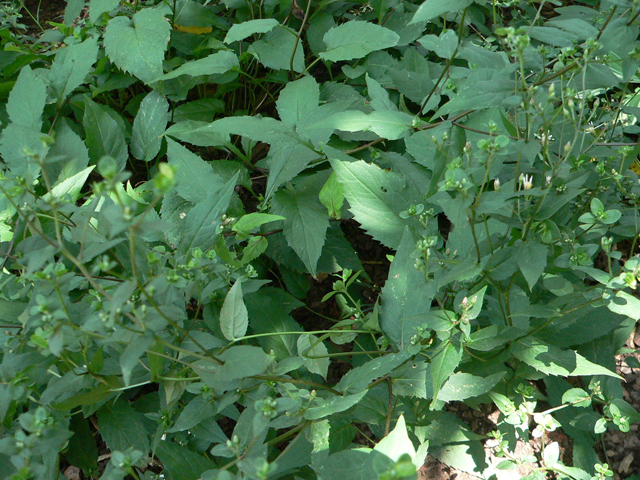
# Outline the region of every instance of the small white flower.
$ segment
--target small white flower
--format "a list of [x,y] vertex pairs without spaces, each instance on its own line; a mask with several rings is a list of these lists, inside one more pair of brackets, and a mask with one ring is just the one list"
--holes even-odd
[[529,175],[521,174],[519,178],[519,181],[523,190],[528,190],[532,188],[533,186],[533,179],[532,175]]
[[545,178],[545,185],[546,187],[550,186],[552,178],[550,175],[547,175]]
[[497,177],[494,181],[494,190],[496,191],[500,190],[501,184],[500,186],[500,181]]
[[186,213],[185,212],[181,212],[179,215],[180,220],[181,219],[184,219],[186,217]]

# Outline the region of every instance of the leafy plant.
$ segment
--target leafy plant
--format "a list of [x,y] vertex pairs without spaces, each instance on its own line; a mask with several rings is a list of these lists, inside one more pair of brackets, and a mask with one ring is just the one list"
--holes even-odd
[[[612,473],[592,448],[607,427],[627,431],[640,417],[624,399],[613,357],[640,319],[640,301],[633,295],[640,273],[636,251],[640,186],[630,166],[637,158],[637,47],[639,6],[633,2],[592,1],[549,9],[544,3],[450,0],[362,2],[145,1],[89,0],[87,17],[78,18],[86,2],[69,0],[63,21],[36,42],[7,29],[2,30],[1,231],[3,261],[0,317],[6,334],[0,361],[0,471],[5,479],[56,479],[67,464],[82,468],[86,477],[108,479],[161,477],[176,480],[252,478],[413,479],[428,453],[457,468],[488,479],[498,469],[530,464],[530,478],[605,478]],[[381,290],[373,284],[342,225],[356,225],[391,252],[389,274]],[[493,405],[501,412],[495,432],[475,432],[444,408],[450,402]],[[312,310],[303,326],[292,315],[327,274],[336,279],[322,302],[338,307],[333,317]],[[565,465],[548,433],[561,427],[573,439],[573,465]],[[516,440],[542,437],[542,458],[515,456]],[[504,461],[489,463],[482,441]]]

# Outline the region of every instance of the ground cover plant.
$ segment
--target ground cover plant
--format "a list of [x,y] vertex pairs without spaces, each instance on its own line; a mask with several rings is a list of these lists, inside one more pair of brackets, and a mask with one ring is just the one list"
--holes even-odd
[[[0,478],[53,480],[69,465],[81,468],[84,478],[123,479],[393,479],[416,478],[427,454],[484,479],[526,465],[528,478],[602,479],[614,475],[595,448],[606,429],[628,430],[640,417],[624,399],[613,359],[640,319],[640,301],[633,295],[640,273],[638,249],[640,187],[634,163],[638,154],[638,1],[558,2],[443,0],[412,1],[190,0],[68,0],[62,22],[43,26],[43,34],[24,33],[11,2],[2,10],[1,49],[0,318],[3,337],[0,359]],[[386,248],[389,271],[381,289],[366,273],[346,227],[360,229]],[[476,408],[489,403],[500,411],[495,432],[477,434],[445,408],[454,401]],[[334,285],[302,325],[291,316],[327,276]],[[516,441],[536,437],[542,440],[541,457],[516,455]],[[560,428],[573,440],[564,456],[551,432]]]

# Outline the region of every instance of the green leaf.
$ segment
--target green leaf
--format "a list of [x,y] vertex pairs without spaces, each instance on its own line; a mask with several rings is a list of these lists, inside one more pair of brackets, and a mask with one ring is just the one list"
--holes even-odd
[[417,334],[416,328],[422,326],[425,322],[424,316],[430,311],[432,301],[436,291],[434,282],[427,284],[424,277],[424,273],[415,268],[415,240],[406,226],[396,254],[390,268],[389,275],[382,291],[382,309],[380,326],[389,339],[397,348],[402,349],[408,346],[412,336]]
[[635,320],[640,320],[640,300],[634,296],[624,291],[618,291],[614,293],[606,289],[603,294],[603,298],[607,303],[607,308],[612,312],[632,318]]
[[205,471],[215,468],[215,464],[203,456],[189,449],[182,445],[167,441],[161,441],[158,445],[154,453],[158,456],[164,467],[162,474],[169,480],[198,480]]
[[516,247],[515,254],[518,266],[526,280],[530,290],[532,290],[543,273],[547,263],[548,246],[537,243],[521,243]]
[[181,250],[186,253],[192,248],[199,247],[205,250],[209,248],[213,245],[218,234],[218,228],[221,224],[221,217],[226,211],[228,207],[237,181],[238,173],[233,178],[219,189],[212,192],[205,198],[197,203],[195,207],[188,212],[184,219],[184,233],[180,243]]
[[99,454],[95,439],[87,421],[81,414],[71,415],[70,422],[70,430],[74,433],[69,442],[68,447],[64,455],[65,459],[75,466],[81,468],[86,472],[98,469],[98,458]]
[[181,412],[173,427],[166,431],[168,433],[178,432],[190,429],[201,423],[203,421],[216,415],[216,410],[211,401],[206,399],[202,396],[198,396],[189,402]]
[[617,378],[621,378],[616,374],[605,368],[589,361],[575,351],[567,350],[562,350],[555,346],[546,344],[534,337],[527,337],[511,344],[511,351],[515,357],[539,371],[549,375],[575,376],[582,375],[603,375]]
[[276,19],[270,18],[266,18],[264,19],[260,19],[252,20],[232,25],[224,39],[224,43],[231,43],[243,40],[248,37],[257,33],[267,33],[280,24]]
[[142,420],[142,415],[137,412],[131,407],[129,403],[123,400],[118,400],[115,404],[109,403],[100,408],[97,413],[97,419],[98,429],[108,448],[112,451],[126,451],[130,446],[146,454],[149,450],[149,443],[144,424]]
[[108,13],[115,9],[120,3],[120,0],[90,0],[89,8],[90,20],[91,24],[95,24],[99,18],[103,13]]
[[329,153],[329,159],[346,198],[356,221],[361,224],[368,234],[388,247],[396,249],[399,245],[407,225],[404,220],[399,217],[400,212],[407,209],[412,203],[419,203],[420,197],[418,193],[405,186],[401,177],[395,174],[384,170],[377,166],[363,161],[351,162],[345,162],[335,159]]
[[169,103],[164,97],[155,91],[151,91],[143,100],[134,120],[132,132],[131,145],[131,153],[139,160],[150,161],[154,159],[160,150],[162,141],[161,135],[164,133],[169,118]]
[[45,82],[27,65],[22,69],[14,86],[10,93],[6,106],[6,110],[9,118],[13,123],[39,131],[42,126],[42,114],[44,110],[47,95]]
[[242,216],[239,221],[234,224],[232,230],[238,234],[237,238],[242,240],[247,238],[252,230],[264,224],[280,220],[284,220],[286,218],[282,216],[255,212]]
[[336,219],[341,219],[341,212],[344,201],[344,196],[342,188],[334,172],[329,177],[319,193],[320,202],[327,208],[329,216]]
[[327,49],[318,56],[327,61],[337,62],[364,57],[372,52],[389,48],[397,45],[400,38],[398,34],[386,28],[369,22],[353,20],[332,28],[324,35],[323,40]]
[[374,451],[380,452],[395,462],[398,462],[403,455],[409,455],[413,459],[417,453],[411,440],[408,435],[407,430],[406,423],[403,415],[400,415],[397,421],[395,428],[374,447]]
[[308,76],[299,80],[288,83],[285,88],[281,91],[276,104],[277,110],[283,124],[293,126],[305,119],[318,108],[320,93],[319,85],[312,76]]
[[211,132],[240,135],[254,141],[258,141],[270,144],[276,143],[280,141],[289,142],[295,138],[290,128],[285,126],[280,122],[272,118],[266,117],[266,118],[247,116],[239,116],[237,117],[227,117],[216,121],[201,129],[201,133]]
[[52,188],[51,192],[46,194],[42,197],[46,202],[53,198],[60,199],[68,195],[71,200],[75,202],[79,198],[81,190],[89,176],[90,173],[94,170],[95,166],[90,166],[69,178],[62,181]]
[[[327,374],[330,362],[327,349],[323,342],[314,335],[304,333],[306,334],[299,335],[297,342],[297,346],[298,354],[304,358],[304,366],[311,372],[319,375],[326,379]],[[321,358],[312,358],[314,357],[323,357]]]
[[266,33],[262,39],[255,42],[246,50],[253,55],[266,67],[276,70],[290,70],[291,66],[291,58],[293,54],[293,71],[300,73],[305,69],[303,44],[297,38],[297,32],[287,27],[279,26],[278,27]]
[[123,376],[123,381],[125,386],[129,386],[133,370],[138,365],[140,357],[142,357],[149,348],[153,345],[154,341],[153,337],[150,335],[146,335],[142,336],[138,336],[135,340],[128,344],[121,356],[120,355],[119,362]]
[[65,8],[64,17],[64,25],[68,27],[72,25],[74,21],[80,14],[85,6],[85,0],[68,0]]
[[562,403],[569,403],[576,407],[589,407],[592,402],[591,396],[584,390],[580,388],[571,388],[565,392],[562,396]]
[[105,51],[109,59],[117,66],[148,84],[154,81],[163,74],[162,64],[169,40],[171,27],[160,9],[145,8],[134,14],[131,19],[125,16],[119,16],[111,19],[105,31],[104,38]]
[[428,0],[421,4],[411,20],[410,24],[429,21],[448,12],[455,12],[463,10],[473,3],[473,0]]
[[267,158],[269,170],[265,195],[265,200],[268,200],[279,187],[296,177],[301,172],[306,169],[311,162],[320,158],[317,153],[303,144],[291,142],[279,142],[272,145]]
[[406,113],[397,111],[375,111],[368,114],[357,110],[351,110],[343,112],[339,112],[311,126],[314,128],[330,128],[342,131],[351,132],[362,132],[371,131],[383,138],[390,140],[396,140],[409,134],[412,130],[412,124],[414,117]]
[[505,374],[504,372],[497,373],[484,377],[475,376],[467,373],[457,372],[451,376],[443,386],[438,394],[438,400],[446,402],[455,401],[462,401],[468,398],[476,397],[486,393],[493,389],[503,378]]
[[57,96],[58,103],[62,102],[69,94],[84,82],[85,78],[89,73],[98,56],[98,36],[88,38],[84,42],[59,49],[52,64],[49,75],[49,80],[52,87]]
[[248,312],[243,300],[241,281],[237,280],[233,285],[225,298],[220,314],[220,324],[222,333],[227,340],[232,341],[245,336],[248,326]]
[[155,81],[162,81],[176,78],[183,75],[187,75],[192,77],[208,75],[220,75],[232,70],[237,70],[239,67],[239,61],[237,57],[233,52],[227,51],[220,51],[198,60],[192,60],[169,72],[156,79]]
[[434,396],[430,407],[433,408],[438,398],[438,395],[442,385],[453,373],[459,364],[462,357],[462,348],[458,348],[449,341],[444,341],[435,351],[431,358],[431,373]]
[[100,158],[106,155],[113,157],[116,161],[118,172],[124,170],[128,157],[128,151],[124,133],[118,124],[109,113],[107,108],[94,102],[85,96],[85,108],[83,120],[83,124],[86,132],[86,141],[91,159],[96,164]]
[[289,245],[291,246],[313,276],[317,275],[317,265],[326,237],[326,233],[329,223],[325,209],[318,199],[317,185],[313,185],[309,180],[298,185],[281,190],[276,193],[273,200],[272,213],[285,217],[283,231]]
[[352,369],[343,376],[334,388],[344,394],[350,394],[365,390],[372,381],[388,374],[397,368],[410,358],[411,354],[405,349],[398,353],[392,353],[371,360],[360,366]]
[[367,391],[362,391],[352,395],[338,396],[332,395],[327,399],[317,397],[312,404],[305,412],[303,417],[308,420],[315,420],[329,416],[347,410],[360,402],[367,393]]
[[197,146],[207,147],[214,146],[221,146],[229,143],[229,138],[228,134],[214,131],[210,128],[211,123],[202,121],[188,120],[184,120],[173,125],[164,132],[164,136],[171,136],[176,138],[181,141],[190,143]]
[[375,80],[366,73],[365,77],[368,93],[371,100],[370,105],[377,111],[398,111],[397,106],[390,100],[388,92]]
[[208,366],[214,370],[217,381],[229,381],[244,378],[263,373],[273,361],[273,357],[266,354],[261,348],[243,345],[230,348],[222,353],[217,358],[225,363],[221,366],[212,366],[210,361],[205,361]]
[[210,164],[205,161],[182,145],[172,140],[167,139],[167,155],[170,165],[176,167],[175,180],[176,178],[176,191],[182,198],[196,204],[206,198],[212,191],[216,191],[224,185],[222,178],[214,172]]
[[18,318],[23,311],[28,307],[27,303],[19,301],[12,301],[0,299],[0,321],[9,323],[14,324],[20,324]]

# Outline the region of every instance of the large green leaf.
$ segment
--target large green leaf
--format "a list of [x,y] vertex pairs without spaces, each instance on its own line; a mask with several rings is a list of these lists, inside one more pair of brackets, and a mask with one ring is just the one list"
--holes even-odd
[[372,381],[378,378],[385,376],[405,362],[412,355],[405,349],[400,352],[388,354],[371,360],[360,366],[352,369],[343,376],[334,388],[344,394],[351,394],[365,390]]
[[160,150],[162,141],[161,135],[165,131],[167,123],[169,120],[169,103],[164,97],[155,91],[151,91],[143,100],[134,121],[131,142],[131,152],[136,159],[147,161],[153,160]]
[[330,155],[331,164],[350,206],[349,210],[353,213],[354,217],[371,236],[390,248],[398,248],[407,224],[398,214],[406,209],[412,204],[420,202],[420,195],[412,189],[406,186],[402,178],[395,174],[384,170],[377,166],[363,161],[351,162],[346,162],[335,159]]
[[548,375],[576,376],[581,375],[602,375],[620,378],[617,374],[599,365],[592,363],[575,351],[567,350],[563,350],[555,346],[546,344],[534,337],[527,337],[511,344],[511,351],[515,357],[539,371]]
[[451,375],[438,394],[438,399],[445,402],[456,401],[460,401],[487,393],[505,376],[504,372],[493,374],[486,377],[481,377],[461,372]]
[[96,103],[87,97],[85,97],[85,108],[83,122],[86,133],[86,143],[88,147],[90,156],[93,162],[97,162],[101,157],[107,155],[113,157],[116,161],[118,171],[122,171],[125,167],[128,157],[128,151],[124,133],[119,125],[110,114],[106,107]]
[[227,51],[221,51],[212,54],[202,59],[190,61],[184,64],[172,71],[159,77],[157,81],[169,80],[183,75],[187,75],[193,77],[207,75],[218,75],[239,68],[239,62],[237,57],[233,52]]
[[205,121],[185,120],[174,124],[165,131],[163,135],[173,137],[184,142],[190,143],[197,146],[206,147],[226,145],[229,141],[229,134],[223,133],[211,129],[211,123]]
[[298,337],[297,344],[298,354],[304,358],[304,366],[311,372],[319,375],[326,379],[330,362],[327,349],[323,342],[314,335],[307,334],[303,334]]
[[111,19],[106,29],[104,37],[105,52],[111,61],[117,66],[126,72],[130,73],[146,83],[151,83],[163,74],[162,64],[170,36],[171,26],[159,9],[145,8],[134,14],[131,19],[125,16],[119,16]]
[[326,209],[320,202],[318,196],[321,185],[314,184],[310,181],[306,181],[277,192],[273,197],[272,213],[285,217],[283,231],[288,243],[303,262],[310,273],[315,276],[317,272],[317,264],[320,257],[326,236],[326,232],[329,225]]
[[221,330],[225,338],[230,341],[243,337],[246,333],[248,326],[248,312],[243,300],[242,286],[240,281],[236,281],[229,291],[224,301],[220,314],[220,324]]
[[270,149],[267,159],[269,170],[265,195],[265,199],[269,199],[282,185],[296,177],[301,172],[307,168],[311,162],[321,158],[316,152],[301,143],[293,142],[277,142]]
[[215,407],[210,399],[206,399],[202,396],[198,396],[189,402],[180,413],[180,414],[173,427],[166,431],[169,433],[177,432],[187,430],[192,428],[209,418],[214,417],[216,413]]
[[[297,33],[288,27],[278,26],[264,35],[262,39],[257,41],[250,45],[247,51],[251,54],[257,57],[260,62],[266,67],[276,70],[290,70],[292,65],[294,71],[300,73],[305,69],[304,56],[304,51],[302,43],[297,37]],[[290,62],[293,55],[293,63]]]
[[175,180],[176,178],[176,192],[184,199],[196,204],[206,198],[212,191],[216,191],[224,185],[223,180],[220,176],[215,173],[209,164],[180,144],[169,139],[167,141],[167,155],[170,165],[176,167]]
[[419,7],[410,23],[413,24],[428,21],[441,15],[448,12],[455,12],[463,10],[473,3],[473,0],[427,0]]
[[436,404],[441,386],[453,373],[461,361],[462,355],[462,348],[449,341],[445,341],[439,345],[431,358],[431,373],[434,396],[431,406],[433,409]]
[[110,12],[116,8],[119,4],[121,0],[90,0],[89,10],[90,22],[93,24],[95,24],[102,14]]
[[72,91],[83,83],[93,64],[96,62],[98,54],[98,37],[91,37],[84,41],[84,42],[59,49],[53,62],[51,68],[49,75],[49,80],[53,89],[57,96],[59,102],[63,101]]
[[9,95],[6,106],[6,110],[9,118],[13,123],[39,131],[42,126],[42,115],[45,105],[47,96],[45,83],[29,66],[25,66],[21,71],[15,84]]
[[221,224],[221,218],[228,208],[237,181],[238,173],[233,178],[219,189],[212,192],[187,213],[184,219],[184,232],[180,244],[181,249],[186,253],[192,248],[199,247],[205,250],[209,248],[213,245],[218,234],[218,228]]
[[423,271],[415,269],[415,239],[405,227],[397,252],[391,265],[388,278],[382,291],[382,309],[380,323],[382,330],[397,348],[402,349],[409,345],[412,336],[417,334],[416,328],[422,326],[425,321],[424,316],[430,311],[432,301],[436,291],[435,282],[426,283]]
[[164,467],[162,474],[169,480],[197,480],[202,477],[203,472],[214,468],[215,464],[204,456],[189,449],[182,445],[167,441],[161,441],[154,452],[161,461]]
[[398,34],[393,31],[378,25],[368,22],[354,20],[332,28],[324,35],[323,40],[326,46],[326,50],[319,54],[320,58],[334,62],[349,60],[363,57],[374,51],[386,49],[397,45],[400,38]]
[[319,86],[315,79],[310,75],[299,80],[288,83],[286,87],[282,90],[276,103],[277,110],[282,122],[286,125],[293,126],[314,112],[318,107],[320,92]]
[[259,33],[267,33],[280,24],[276,19],[270,18],[266,18],[264,19],[260,19],[252,20],[232,25],[224,39],[224,43],[231,43],[243,40],[252,35]]
[[114,403],[109,403],[103,406],[97,413],[97,417],[98,429],[102,437],[111,451],[126,451],[130,446],[146,454],[149,450],[149,442],[142,419],[142,415],[134,410],[127,401],[121,399]]
[[409,134],[412,130],[412,124],[414,117],[406,113],[397,111],[375,111],[368,114],[357,110],[348,110],[350,111],[339,112],[313,125],[312,128],[330,128],[342,131],[351,132],[365,132],[369,131],[373,132],[379,136],[391,140],[396,140]]
[[416,454],[415,448],[407,432],[406,422],[404,416],[400,415],[397,421],[395,428],[374,447],[374,451],[382,453],[392,460],[396,462],[404,455],[409,455],[413,460]]

